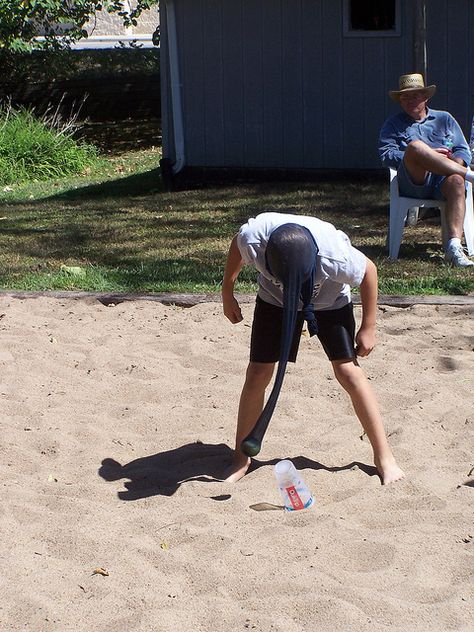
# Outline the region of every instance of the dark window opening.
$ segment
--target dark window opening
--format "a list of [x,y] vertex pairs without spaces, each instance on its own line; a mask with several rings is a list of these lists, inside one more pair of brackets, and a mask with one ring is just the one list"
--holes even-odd
[[350,30],[377,31],[381,30],[384,31],[395,30],[396,26],[396,0],[350,0]]

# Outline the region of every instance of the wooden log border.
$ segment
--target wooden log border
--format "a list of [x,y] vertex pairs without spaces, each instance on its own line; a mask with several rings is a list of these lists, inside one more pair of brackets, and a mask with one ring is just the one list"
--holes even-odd
[[[0,297],[4,298],[27,299],[33,299],[41,297],[59,299],[96,300],[105,305],[119,304],[128,301],[150,301],[187,308],[203,303],[221,302],[220,294],[185,294],[163,293],[144,294],[110,293],[79,291],[18,291],[0,290]],[[474,305],[474,295],[444,295],[440,296],[380,295],[378,299],[378,305],[406,308],[419,304],[426,305],[446,305],[459,306]],[[241,303],[252,303],[255,299],[255,294],[237,294],[236,298]],[[360,297],[354,293],[353,304],[360,305]]]

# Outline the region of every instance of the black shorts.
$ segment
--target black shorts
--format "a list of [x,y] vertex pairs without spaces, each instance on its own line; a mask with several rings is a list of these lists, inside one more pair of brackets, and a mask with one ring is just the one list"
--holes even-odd
[[[318,327],[318,337],[330,361],[336,360],[351,359],[356,357],[354,348],[355,322],[352,302],[339,309],[322,311],[315,311]],[[271,363],[279,361],[280,351],[283,308],[267,303],[257,296],[255,307],[251,338],[250,359],[253,362]],[[295,362],[297,356],[304,320],[301,312],[298,312],[290,353],[289,361]]]

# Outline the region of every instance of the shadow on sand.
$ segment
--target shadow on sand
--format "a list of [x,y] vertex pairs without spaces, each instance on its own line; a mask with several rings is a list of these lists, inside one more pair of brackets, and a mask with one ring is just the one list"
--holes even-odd
[[[169,496],[173,495],[183,483],[194,481],[213,483],[222,483],[222,473],[231,460],[233,451],[226,444],[206,444],[198,442],[184,445],[178,448],[149,456],[138,458],[123,465],[111,458],[104,459],[98,473],[105,481],[115,481],[123,478],[130,480],[124,483],[126,490],[118,492],[118,497],[122,500],[136,500],[156,495]],[[345,471],[358,468],[370,476],[378,476],[376,468],[356,461],[340,467],[329,467],[303,456],[289,457],[298,470],[306,469],[323,470],[331,472]],[[249,473],[262,467],[275,465],[280,459],[262,461],[253,458]]]

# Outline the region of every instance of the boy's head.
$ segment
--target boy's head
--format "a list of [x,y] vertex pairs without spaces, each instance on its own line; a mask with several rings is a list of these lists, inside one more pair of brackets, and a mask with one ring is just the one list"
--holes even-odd
[[[300,298],[303,304],[303,314],[308,323],[308,329],[311,336],[317,333],[317,327],[311,302],[315,279],[315,267],[318,248],[310,231],[304,227],[293,223],[280,225],[270,234],[265,253],[267,269],[283,286],[283,309],[286,314],[291,313],[296,316]],[[292,331],[283,331],[283,335],[287,344]],[[282,339],[282,351],[287,346]]]
[[271,233],[267,245],[265,254],[267,267],[270,273],[285,286],[292,279],[300,280],[300,285],[313,273],[318,249],[312,235],[306,228],[294,223],[288,223],[280,226]]

